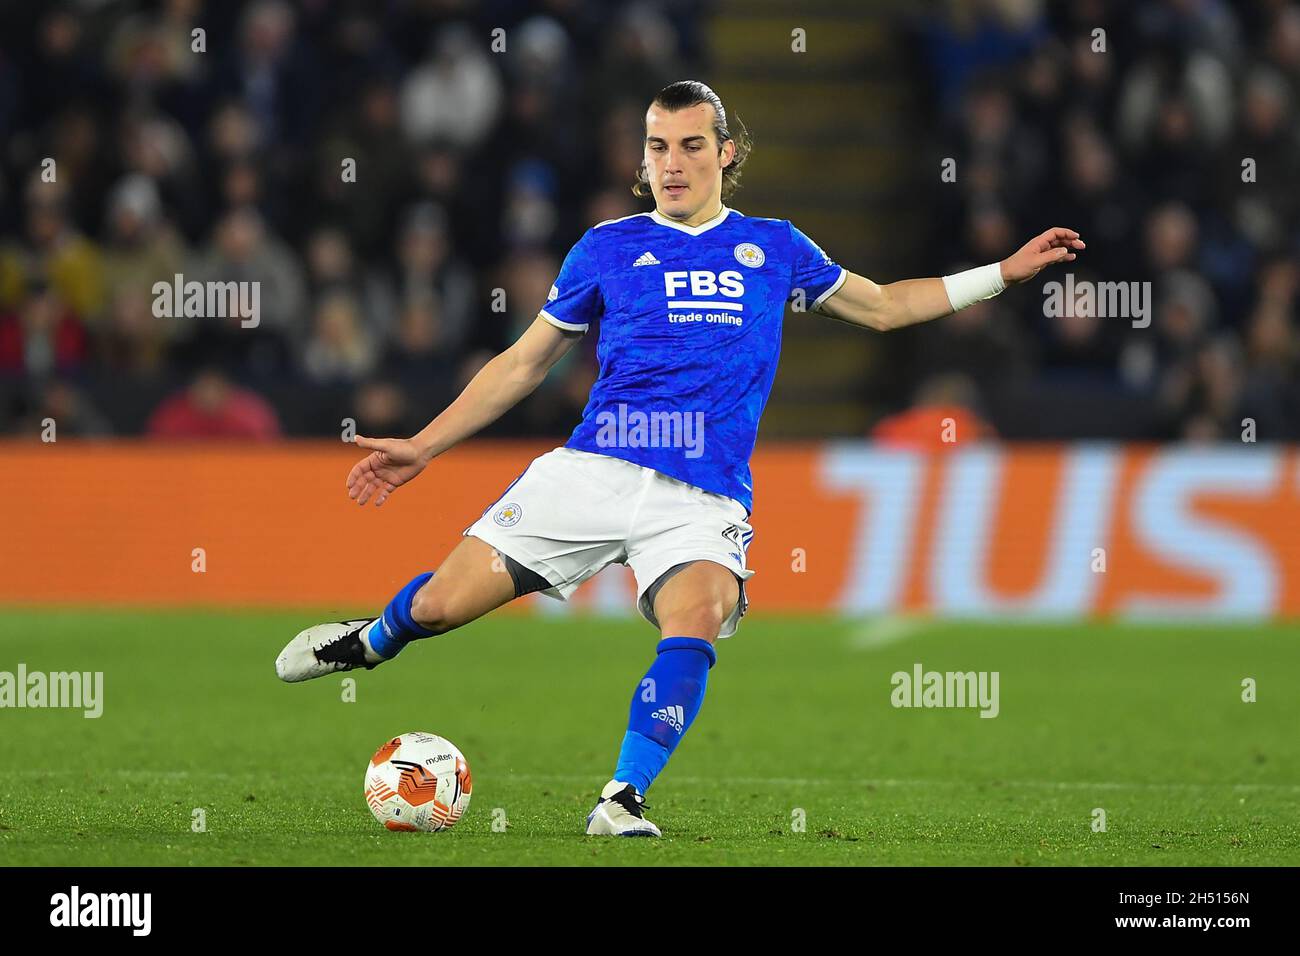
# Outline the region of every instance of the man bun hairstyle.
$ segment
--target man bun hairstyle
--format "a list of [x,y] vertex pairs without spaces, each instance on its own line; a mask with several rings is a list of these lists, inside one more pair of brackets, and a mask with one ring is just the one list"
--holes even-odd
[[[672,112],[702,104],[711,105],[715,112],[714,130],[720,152],[725,142],[731,141],[736,145],[732,162],[722,170],[721,197],[725,200],[739,188],[743,164],[749,155],[752,144],[747,130],[738,117],[734,118],[735,132],[729,125],[726,111],[718,95],[706,84],[695,80],[682,80],[663,87],[650,104]],[[652,194],[644,161],[637,171],[637,181],[632,187],[633,194],[639,198],[650,198]]]

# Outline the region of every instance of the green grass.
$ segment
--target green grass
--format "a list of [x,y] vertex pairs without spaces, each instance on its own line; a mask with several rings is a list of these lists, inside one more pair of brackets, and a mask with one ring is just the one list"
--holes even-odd
[[[66,710],[0,710],[0,863],[11,865],[406,864],[574,864],[1271,865],[1300,863],[1300,643],[1293,628],[840,621],[813,617],[752,617],[722,649],[702,714],[649,797],[664,840],[596,840],[581,836],[585,814],[611,771],[631,692],[652,654],[655,634],[641,622],[494,616],[446,637],[413,645],[398,662],[357,676],[357,702],[341,701],[341,676],[289,687],[275,680],[271,663],[283,643],[302,627],[338,613],[51,611],[9,609],[0,639],[0,670],[104,670],[105,710],[97,721]],[[374,822],[362,798],[362,775],[373,748],[396,733],[419,729],[446,735],[466,753],[474,774],[473,803],[455,830],[440,834],[387,833]],[[982,720],[974,710],[896,709],[890,705],[890,675],[919,661],[928,669],[999,671],[1000,715]],[[1258,681],[1258,703],[1241,702],[1243,677]],[[192,809],[206,811],[207,832],[191,832]],[[1107,832],[1091,831],[1093,808],[1107,812]],[[510,828],[493,832],[493,809],[503,809]],[[791,831],[796,807],[806,814],[806,832]]]

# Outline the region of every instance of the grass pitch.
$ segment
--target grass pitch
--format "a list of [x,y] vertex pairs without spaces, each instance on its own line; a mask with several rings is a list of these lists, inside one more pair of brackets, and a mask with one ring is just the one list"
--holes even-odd
[[[0,639],[0,671],[104,671],[104,713],[96,720],[71,710],[0,709],[0,865],[346,865],[549,864],[1296,865],[1300,858],[1300,644],[1292,627],[1062,625],[897,621],[853,622],[811,617],[750,617],[736,639],[724,642],[702,714],[648,797],[664,840],[594,840],[582,836],[585,815],[612,770],[632,690],[651,659],[656,634],[641,621],[493,616],[452,634],[413,645],[394,663],[356,675],[356,702],[343,701],[342,676],[289,686],[274,678],[273,657],[298,629],[341,613],[8,610]],[[452,832],[437,834],[388,833],[375,824],[361,796],[368,756],[386,738],[412,729],[442,733],[466,753],[475,779],[470,811]],[[975,710],[894,708],[890,675],[919,663],[927,670],[1000,672],[1000,714],[983,720]],[[1242,702],[1242,679],[1257,681],[1258,702]],[[193,831],[194,810],[204,810],[206,832]],[[1105,810],[1106,830],[1093,831],[1096,809]]]

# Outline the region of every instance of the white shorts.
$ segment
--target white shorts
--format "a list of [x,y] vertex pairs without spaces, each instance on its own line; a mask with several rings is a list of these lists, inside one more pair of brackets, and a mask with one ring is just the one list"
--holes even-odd
[[743,583],[755,573],[746,567],[745,556],[753,532],[741,502],[695,487],[646,467],[612,457],[562,447],[540,456],[464,534],[478,538],[542,577],[553,586],[541,593],[565,601],[582,583],[613,562],[631,567],[636,578],[639,610],[650,623],[658,627],[649,592],[660,578],[678,565],[699,560],[711,561],[732,570],[740,584],[740,600],[717,637],[733,636],[748,605]]

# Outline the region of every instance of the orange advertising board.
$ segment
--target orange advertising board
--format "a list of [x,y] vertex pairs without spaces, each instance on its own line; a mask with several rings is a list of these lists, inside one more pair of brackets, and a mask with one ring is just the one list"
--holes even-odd
[[[748,586],[754,610],[834,611],[868,615],[905,611],[955,615],[1263,618],[1300,615],[1300,451],[1282,446],[979,445],[949,452],[891,450],[866,442],[760,446],[753,462],[756,496],[748,564],[758,572]],[[64,442],[0,444],[10,492],[0,511],[0,602],[30,604],[378,607],[418,571],[434,569],[460,535],[549,443],[472,442],[446,455],[378,510],[349,501],[343,483],[357,450],[330,441],[251,445]],[[569,606],[631,610],[631,574],[615,568],[584,584]],[[536,596],[521,603],[554,612],[564,609]]]

